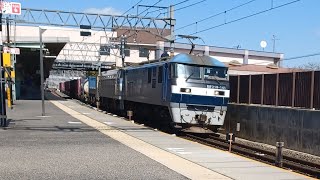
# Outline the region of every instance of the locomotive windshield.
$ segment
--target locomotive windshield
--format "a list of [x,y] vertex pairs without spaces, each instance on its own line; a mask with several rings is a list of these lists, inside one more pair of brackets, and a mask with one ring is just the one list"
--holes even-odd
[[225,67],[203,67],[194,65],[178,64],[173,64],[172,69],[172,74],[174,78],[196,79],[203,79],[210,80],[222,79],[226,79],[227,77],[227,68]]
[[201,79],[201,67],[197,66],[188,65],[182,64],[175,64],[174,73],[174,77],[180,78],[195,79]]
[[226,78],[227,76],[227,68],[223,67],[204,67],[204,79],[215,79],[216,77],[221,78]]

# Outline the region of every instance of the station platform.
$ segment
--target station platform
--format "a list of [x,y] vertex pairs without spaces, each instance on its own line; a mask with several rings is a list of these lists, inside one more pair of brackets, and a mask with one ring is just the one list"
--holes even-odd
[[75,100],[66,100],[56,97],[51,94],[46,94],[48,99],[46,103],[46,116],[41,116],[41,101],[34,100],[24,101],[17,101],[13,110],[8,110],[8,117],[12,120],[8,129],[0,129],[1,152],[0,161],[0,179],[247,179],[284,179],[288,180],[307,179],[312,178],[242,157],[234,154],[209,147],[149,128],[118,117],[101,112],[82,104]]

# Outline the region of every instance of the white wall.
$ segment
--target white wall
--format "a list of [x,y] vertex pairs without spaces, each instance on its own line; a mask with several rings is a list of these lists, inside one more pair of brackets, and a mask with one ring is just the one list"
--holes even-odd
[[271,63],[274,63],[274,59],[273,58],[265,57],[253,57],[249,56],[248,60],[248,64],[261,65],[267,65]]

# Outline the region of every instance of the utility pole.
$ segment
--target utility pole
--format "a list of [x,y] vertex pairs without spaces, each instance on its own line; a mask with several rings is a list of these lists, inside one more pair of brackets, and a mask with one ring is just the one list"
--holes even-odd
[[[124,110],[124,102],[123,98],[124,82],[124,71],[121,70],[120,73],[121,73],[120,76],[120,81],[118,87],[119,85],[120,95],[120,110]],[[126,67],[125,66],[125,52],[126,42],[127,36],[125,35],[121,35],[121,43],[120,47],[122,58],[122,68]]]
[[[100,94],[99,87],[100,89],[101,74],[102,76],[101,71],[101,62],[100,60],[102,59],[100,59],[98,63],[98,71],[97,80],[96,84],[97,82],[96,89],[96,100],[97,98],[96,105],[98,110],[101,110],[101,105],[100,100],[101,102],[100,98]],[[99,57],[101,58],[101,56]]]
[[39,28],[39,32],[40,48],[40,83],[41,97],[42,113],[42,114],[40,115],[45,116],[45,110],[44,93],[44,72],[43,55],[44,57],[43,53],[43,49],[42,34],[43,33],[45,29],[42,29],[40,26]]
[[[7,78],[7,83],[8,81],[7,86],[8,84],[7,89],[7,100],[8,108],[12,108],[13,101],[12,96],[12,82],[11,71],[12,65],[11,58],[11,54],[9,54],[10,59],[9,57],[8,62],[9,62],[8,66],[4,67],[8,70],[6,70]],[[9,19],[10,18],[6,17],[6,21],[7,37],[7,46],[8,48],[12,47],[10,45],[10,34]]]
[[125,61],[125,51],[126,37],[125,35],[121,35],[121,44],[120,49],[121,47],[121,51],[122,57],[121,55],[122,59],[122,67],[125,67],[125,63],[124,65]]
[[280,39],[276,39],[276,36],[274,34],[272,39],[273,41],[273,52],[275,52],[276,42],[277,40],[281,40]]
[[175,6],[171,5],[169,11],[170,11],[169,15],[170,14],[170,37],[171,35],[170,42],[170,55],[171,57],[174,56],[174,44],[175,36],[174,27],[175,23],[174,16],[174,7]]
[[[2,58],[3,47],[2,34],[2,10],[0,10],[0,68],[1,66],[0,78],[1,82],[0,87],[0,97],[1,113],[0,117],[1,121],[1,125],[2,127],[6,127],[8,125],[7,122],[6,112],[5,97],[5,87],[4,74],[4,70]],[[2,5],[2,1],[0,1],[1,3]]]

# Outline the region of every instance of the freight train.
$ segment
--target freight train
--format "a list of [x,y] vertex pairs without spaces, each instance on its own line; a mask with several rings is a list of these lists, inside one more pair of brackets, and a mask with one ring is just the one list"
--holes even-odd
[[[102,73],[97,83],[96,77],[89,77],[85,80],[74,80],[60,84],[60,90],[73,98],[81,99],[89,103],[93,104],[97,103],[101,109],[111,112],[123,114],[128,111],[133,111],[135,118],[145,119],[154,124],[166,126],[171,126],[184,131],[195,129],[203,129],[215,131],[223,125],[227,109],[228,100],[230,95],[229,84],[228,69],[225,64],[209,56],[199,56],[188,54],[178,54],[178,55],[164,59],[132,66],[107,71]],[[76,88],[69,84],[75,84],[79,86]]]

